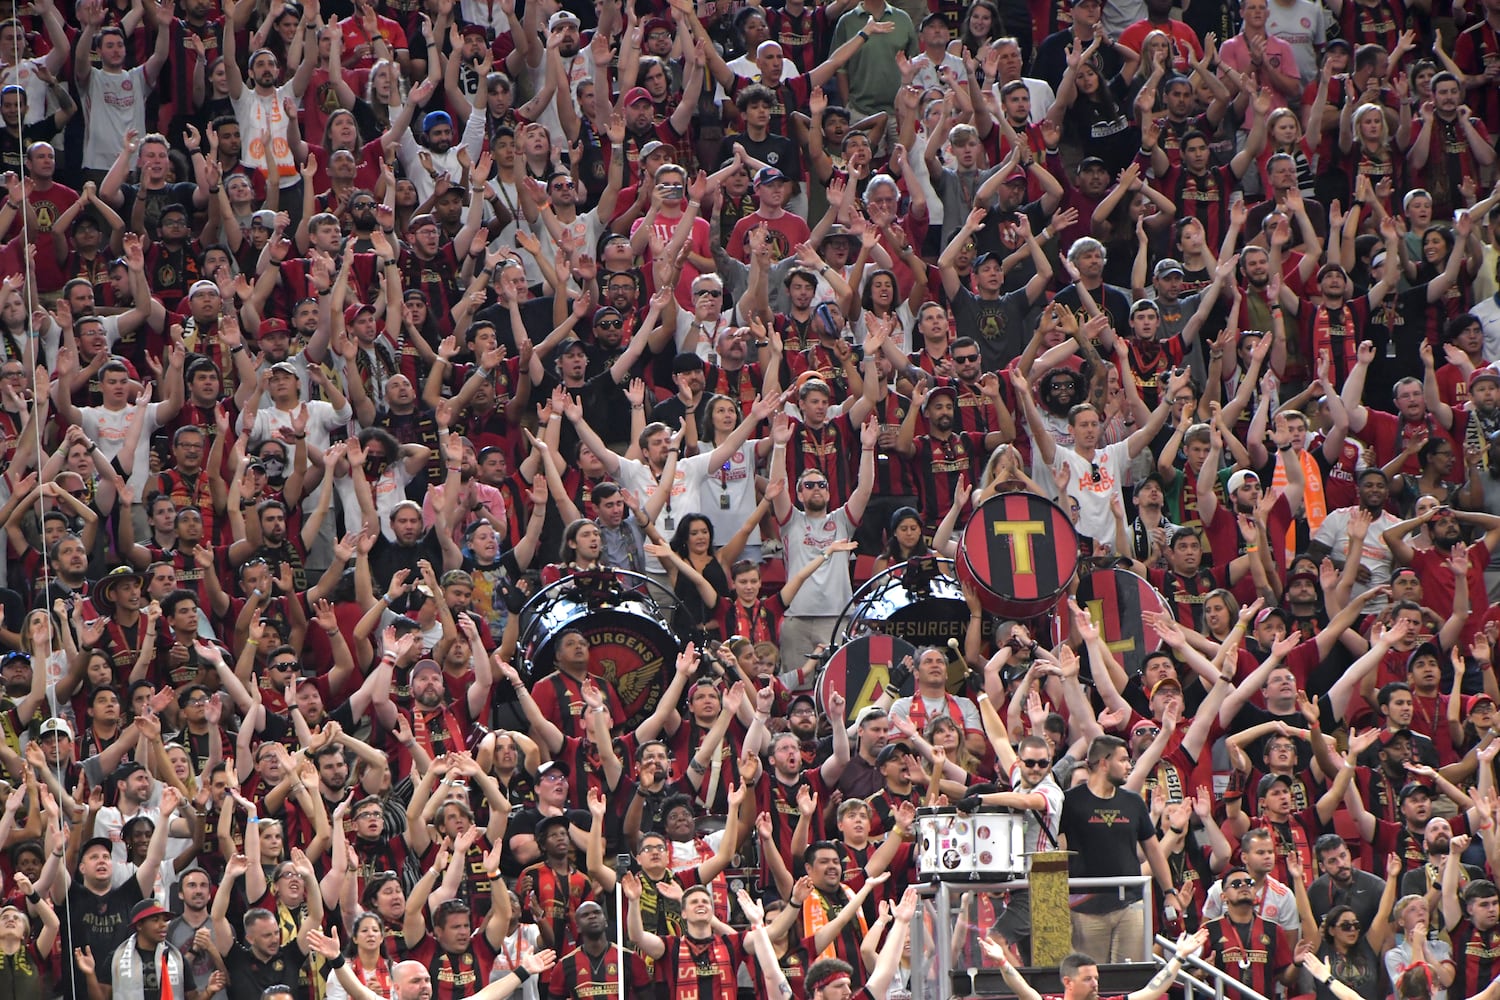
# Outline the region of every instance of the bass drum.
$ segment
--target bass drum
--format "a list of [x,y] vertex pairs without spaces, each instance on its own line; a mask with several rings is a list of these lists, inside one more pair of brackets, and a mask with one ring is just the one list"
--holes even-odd
[[[815,687],[815,697],[820,714],[828,712],[828,697],[836,691],[845,698],[845,725],[852,724],[861,710],[879,699],[890,679],[890,670],[907,657],[915,658],[916,647],[897,637],[881,633],[873,633],[849,641],[834,652],[819,675]],[[913,696],[915,689],[915,678],[910,674],[898,693],[904,697]]]
[[[1077,603],[1089,612],[1101,635],[1128,676],[1138,675],[1146,655],[1160,648],[1161,640],[1155,628],[1144,620],[1143,612],[1171,613],[1164,598],[1146,579],[1127,570],[1112,568],[1096,570],[1081,578],[1076,593]],[[1071,613],[1065,604],[1060,606],[1053,620],[1053,642],[1058,643],[1068,641],[1072,628]]]
[[961,533],[955,567],[957,578],[973,588],[981,605],[991,613],[1005,618],[1026,619],[1048,612],[1073,581],[1078,563],[1078,536],[1067,514],[1052,501],[1030,493],[1008,493],[990,497],[975,511]]
[[627,729],[634,729],[656,709],[679,646],[663,612],[646,589],[654,582],[623,570],[581,580],[573,576],[559,580],[538,592],[521,610],[519,644],[534,680],[555,670],[556,637],[566,629],[577,629],[587,637],[590,648],[590,672],[611,682],[625,708]]
[[[880,633],[898,638],[916,648],[933,645],[944,649],[950,660],[948,689],[956,694],[963,690],[967,672],[961,657],[955,657],[947,645],[949,639],[956,639],[962,647],[970,614],[958,581],[951,574],[953,562],[945,559],[914,560],[887,569],[871,578],[854,595],[835,633],[836,639],[845,640]],[[986,617],[984,623],[987,641],[993,629],[994,619]]]

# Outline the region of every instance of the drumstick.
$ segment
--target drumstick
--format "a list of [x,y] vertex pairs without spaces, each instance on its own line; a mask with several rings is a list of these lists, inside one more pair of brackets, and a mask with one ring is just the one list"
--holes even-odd
[[972,669],[968,664],[962,653],[958,639],[951,637],[947,640],[947,645],[952,649],[955,655],[964,665],[964,675],[966,679],[972,675]]

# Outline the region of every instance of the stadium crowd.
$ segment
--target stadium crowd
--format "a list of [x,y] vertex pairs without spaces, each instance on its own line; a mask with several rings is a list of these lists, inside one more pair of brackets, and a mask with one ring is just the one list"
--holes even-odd
[[[1500,1],[1374,0],[787,0],[30,0],[0,23],[0,514],[8,549],[0,565],[0,995],[18,1000],[560,1000],[570,998],[870,1000],[951,993],[911,952],[944,915],[919,891],[919,807],[1016,816],[1028,852],[1066,848],[1072,876],[1149,882],[1073,894],[1065,997],[1095,1000],[1101,964],[1138,961],[1147,921],[1178,941],[1136,1000],[1156,1000],[1195,955],[1261,994],[1333,1000],[1500,1000],[1500,796],[1496,792],[1500,511]],[[991,527],[1012,541],[1031,512],[1061,519],[1014,549],[1007,572],[1060,577],[1037,607],[1012,608],[1004,579],[966,573],[951,631],[865,672],[828,666],[855,589],[879,573],[932,577]],[[1031,897],[966,893],[953,947],[1030,1000]],[[1127,587],[1161,605],[1125,616],[1063,586]]]

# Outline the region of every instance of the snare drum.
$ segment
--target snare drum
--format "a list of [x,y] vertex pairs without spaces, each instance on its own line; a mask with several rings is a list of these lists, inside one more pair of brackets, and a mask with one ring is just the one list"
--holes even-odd
[[965,816],[952,807],[924,807],[917,810],[917,864],[919,877],[929,880],[998,880],[1025,872],[1024,816],[1009,812],[983,810]]

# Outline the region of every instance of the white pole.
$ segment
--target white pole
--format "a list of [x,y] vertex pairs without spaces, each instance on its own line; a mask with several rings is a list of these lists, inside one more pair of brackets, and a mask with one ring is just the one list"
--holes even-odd
[[629,868],[617,871],[615,894],[617,929],[619,940],[617,947],[617,1000],[626,1000],[625,979],[625,948],[623,944],[625,935],[624,900],[622,881]]

